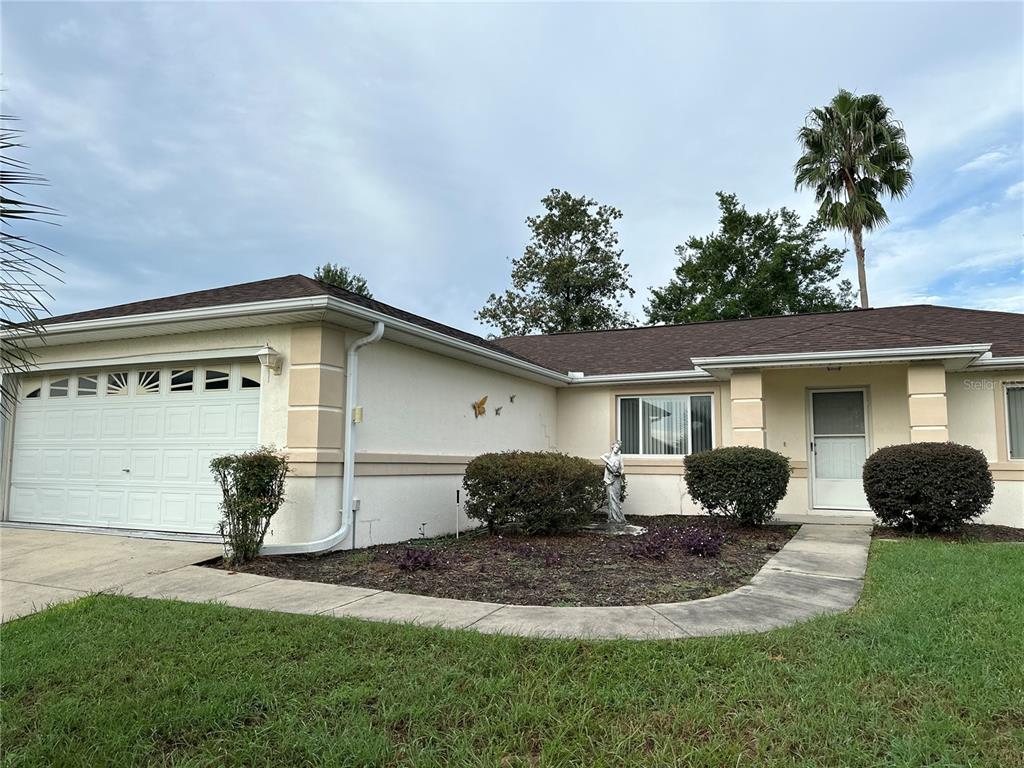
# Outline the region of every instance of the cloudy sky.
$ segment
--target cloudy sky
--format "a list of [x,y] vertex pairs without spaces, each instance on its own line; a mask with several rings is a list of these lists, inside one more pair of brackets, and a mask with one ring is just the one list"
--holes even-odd
[[551,186],[589,195],[622,209],[621,240],[637,294],[629,307],[639,315],[650,286],[663,284],[672,273],[674,245],[716,226],[716,190],[734,191],[751,210],[785,205],[807,214],[814,209],[810,194],[792,191],[795,134],[809,108],[827,102],[839,87],[882,94],[906,126],[917,185],[907,200],[889,205],[892,224],[866,240],[873,305],[919,302],[1024,311],[1023,7],[1020,3],[778,4],[667,4],[351,5],[320,3],[21,3],[6,1],[2,10],[3,111],[21,117],[32,164],[53,182],[40,198],[63,211],[62,225],[31,232],[64,252],[65,283],[54,288],[56,313],[299,272],[331,259],[365,274],[377,298],[466,329],[481,330],[472,317],[490,292],[506,288],[510,264],[528,239],[524,220]]

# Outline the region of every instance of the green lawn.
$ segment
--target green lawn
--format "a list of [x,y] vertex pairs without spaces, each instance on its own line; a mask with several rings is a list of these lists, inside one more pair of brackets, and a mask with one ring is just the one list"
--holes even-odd
[[242,765],[607,766],[636,765],[764,766],[1024,766],[1024,545],[874,542],[864,598],[853,612],[761,636],[650,643],[537,641],[115,597],[91,598],[11,623],[0,630],[1,725],[5,765]]

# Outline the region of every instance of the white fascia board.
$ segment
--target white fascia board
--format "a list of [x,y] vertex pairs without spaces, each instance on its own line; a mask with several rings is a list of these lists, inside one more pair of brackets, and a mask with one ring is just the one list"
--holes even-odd
[[800,353],[789,353],[762,355],[743,355],[694,358],[692,363],[703,369],[730,369],[842,364],[901,362],[960,359],[975,360],[990,350],[991,344],[960,344],[952,345]]
[[569,383],[570,386],[591,386],[617,384],[648,383],[670,383],[682,381],[707,381],[715,379],[712,375],[702,370],[684,370],[680,371],[642,373],[584,375],[580,377],[573,377]]
[[993,357],[988,353],[977,360],[973,361],[968,367],[971,369],[1007,369],[1024,368],[1024,356],[998,357]]
[[246,347],[194,350],[183,352],[170,352],[108,357],[94,359],[64,360],[47,363],[32,364],[28,373],[60,370],[81,370],[91,368],[129,366],[197,361],[252,359],[255,360],[262,347]]
[[[109,331],[112,338],[119,338],[118,332],[135,327],[150,325],[163,325],[193,321],[223,319],[241,316],[268,315],[297,311],[326,310],[328,296],[316,296],[188,309],[76,321],[48,325],[44,319],[41,323],[46,339],[58,338],[62,335],[84,332],[96,332]],[[30,341],[39,335],[34,331],[6,330],[2,335],[11,338],[23,338]]]

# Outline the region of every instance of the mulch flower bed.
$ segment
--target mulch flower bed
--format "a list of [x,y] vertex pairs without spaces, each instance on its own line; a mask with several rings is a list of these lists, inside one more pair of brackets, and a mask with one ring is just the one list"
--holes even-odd
[[[746,583],[795,534],[796,527],[772,526],[746,529],[704,516],[670,516],[634,518],[629,522],[647,527],[649,532],[638,537],[582,533],[533,536],[493,535],[481,530],[460,536],[421,540],[318,555],[296,555],[258,558],[238,570],[270,576],[450,598],[517,604],[565,606],[605,606],[693,600],[727,592]],[[224,568],[217,560],[209,565]]]
[[1017,528],[1005,526],[976,524],[965,524],[957,531],[933,533],[917,533],[907,530],[880,526],[876,526],[873,531],[873,539],[929,538],[947,542],[964,543],[1024,542],[1024,528]]

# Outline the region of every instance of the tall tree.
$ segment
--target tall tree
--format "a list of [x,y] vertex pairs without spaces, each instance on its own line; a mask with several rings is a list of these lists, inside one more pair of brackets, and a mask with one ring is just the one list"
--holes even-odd
[[803,153],[795,165],[795,187],[814,189],[820,217],[828,227],[848,231],[853,239],[857,263],[861,306],[867,308],[869,303],[862,232],[872,230],[888,221],[888,216],[880,200],[882,196],[900,199],[908,193],[912,184],[912,157],[907,145],[904,128],[880,96],[873,94],[857,95],[841,89],[827,106],[811,110],[798,136]]
[[553,188],[542,200],[546,212],[525,219],[533,235],[522,256],[513,260],[512,288],[501,295],[492,294],[475,318],[497,328],[502,336],[536,333],[554,333],[615,328],[632,324],[633,320],[622,308],[623,297],[635,295],[629,284],[628,265],[622,262],[615,222],[622,217],[622,212],[611,206],[598,204],[595,200]]
[[705,237],[692,237],[675,249],[680,261],[668,285],[652,289],[650,303],[645,307],[648,323],[679,323],[846,309],[852,306],[852,287],[849,281],[836,282],[846,251],[823,245],[824,225],[816,217],[803,226],[797,213],[785,208],[750,214],[739,202],[735,195],[719,192],[717,196],[721,212],[718,230]]
[[46,300],[53,298],[44,285],[51,280],[59,280],[60,269],[50,260],[57,252],[16,232],[17,226],[32,221],[47,221],[58,214],[54,209],[26,199],[22,189],[46,184],[45,178],[33,172],[28,164],[15,156],[23,147],[20,140],[22,132],[15,127],[17,118],[0,114],[0,330],[5,332],[0,337],[0,406],[5,414],[9,414],[12,402],[17,396],[18,375],[33,369],[35,357],[32,350],[33,341],[41,339],[44,333],[43,319],[46,314]]
[[361,295],[367,298],[372,298],[372,294],[369,290],[367,282],[363,276],[342,265],[327,262],[316,267],[314,273],[314,279]]

